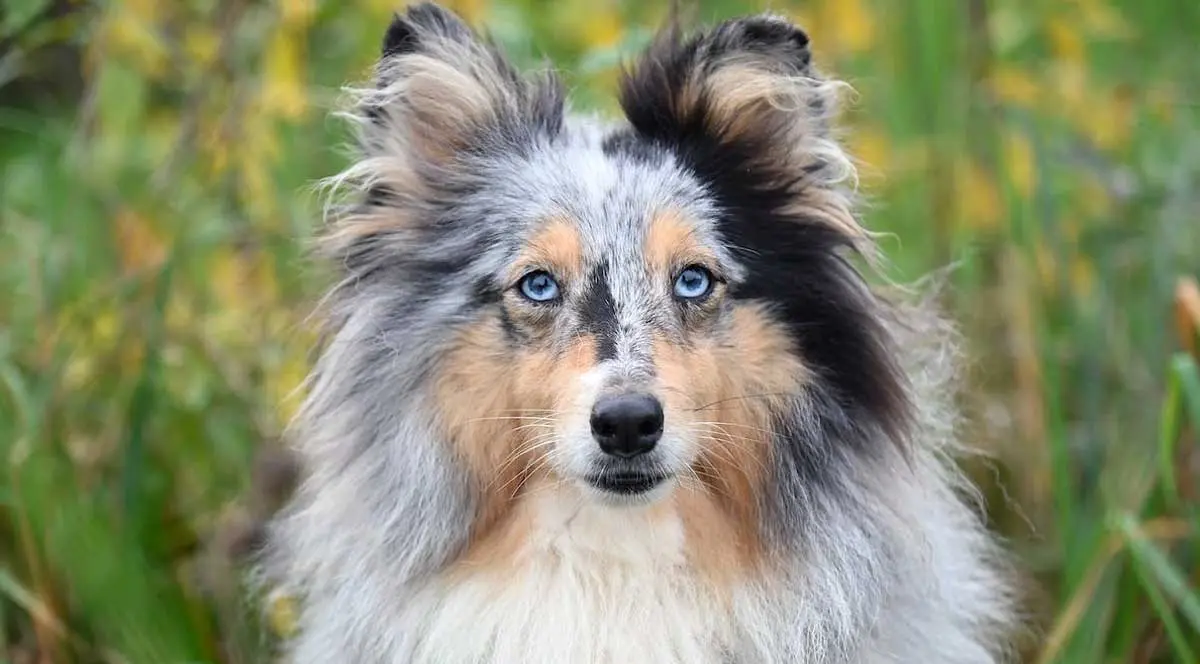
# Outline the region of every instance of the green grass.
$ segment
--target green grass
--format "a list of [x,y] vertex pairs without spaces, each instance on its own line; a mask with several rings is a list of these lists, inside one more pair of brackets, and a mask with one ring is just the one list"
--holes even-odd
[[[303,322],[324,282],[303,252],[319,216],[312,184],[342,167],[341,128],[326,117],[341,85],[363,76],[392,7],[375,1],[336,3],[191,0],[175,3],[0,1],[0,522],[0,662],[254,662],[265,636],[245,620],[227,551],[248,519],[265,509],[246,502],[269,471],[253,463],[281,433],[313,339]],[[1031,663],[1194,662],[1200,654],[1199,457],[1200,377],[1174,320],[1175,283],[1200,271],[1200,63],[1196,52],[1200,5],[1189,0],[972,0],[955,4],[937,0],[772,2],[809,26],[822,62],[853,84],[858,94],[846,117],[848,141],[862,158],[867,224],[893,235],[884,243],[900,279],[955,263],[947,303],[963,323],[971,359],[967,396],[971,441],[991,454],[968,468],[986,491],[994,528],[1006,537],[1031,576],[1030,610],[1039,629],[1026,650]],[[613,65],[643,42],[662,10],[645,3],[459,2],[529,66],[548,56],[568,75],[578,106],[612,113]],[[697,4],[696,18],[706,21],[764,7],[760,3],[714,0]]]

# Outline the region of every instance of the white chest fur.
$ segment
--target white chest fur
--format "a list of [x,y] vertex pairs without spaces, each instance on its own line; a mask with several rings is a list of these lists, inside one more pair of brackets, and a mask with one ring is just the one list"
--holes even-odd
[[697,577],[684,555],[685,535],[678,516],[661,510],[653,514],[645,508],[615,508],[599,506],[572,491],[558,490],[534,497],[529,512],[530,531],[509,566],[483,568],[438,581],[423,591],[405,613],[406,652],[415,652],[413,662],[447,664],[651,664],[717,664],[731,635],[726,612],[710,589]]

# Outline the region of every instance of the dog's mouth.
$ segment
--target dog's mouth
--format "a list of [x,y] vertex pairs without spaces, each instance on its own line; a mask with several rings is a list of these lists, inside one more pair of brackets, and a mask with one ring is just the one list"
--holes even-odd
[[653,473],[631,472],[611,472],[591,476],[587,478],[588,483],[599,490],[619,495],[634,496],[650,492],[668,479],[666,475]]

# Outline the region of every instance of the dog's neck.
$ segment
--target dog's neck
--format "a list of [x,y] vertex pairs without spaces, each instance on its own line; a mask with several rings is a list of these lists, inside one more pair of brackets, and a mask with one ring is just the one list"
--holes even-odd
[[676,494],[650,505],[618,506],[599,504],[569,484],[533,488],[516,506],[512,515],[488,542],[479,545],[455,567],[425,588],[406,614],[419,623],[420,650],[443,662],[593,661],[718,663],[724,660],[733,629],[728,597],[698,563],[691,547],[698,545],[683,513],[687,501]]

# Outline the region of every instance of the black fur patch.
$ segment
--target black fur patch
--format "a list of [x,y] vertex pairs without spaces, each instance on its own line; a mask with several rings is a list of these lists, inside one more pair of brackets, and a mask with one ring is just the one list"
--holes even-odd
[[605,137],[601,145],[604,154],[611,157],[620,155],[640,163],[653,164],[661,163],[669,152],[650,142],[644,140],[635,133],[626,131],[618,131]]
[[617,353],[617,339],[619,332],[614,299],[608,284],[608,263],[602,263],[594,269],[587,282],[587,289],[581,309],[582,321],[585,330],[595,335],[597,342],[597,354],[599,362],[615,358]]

